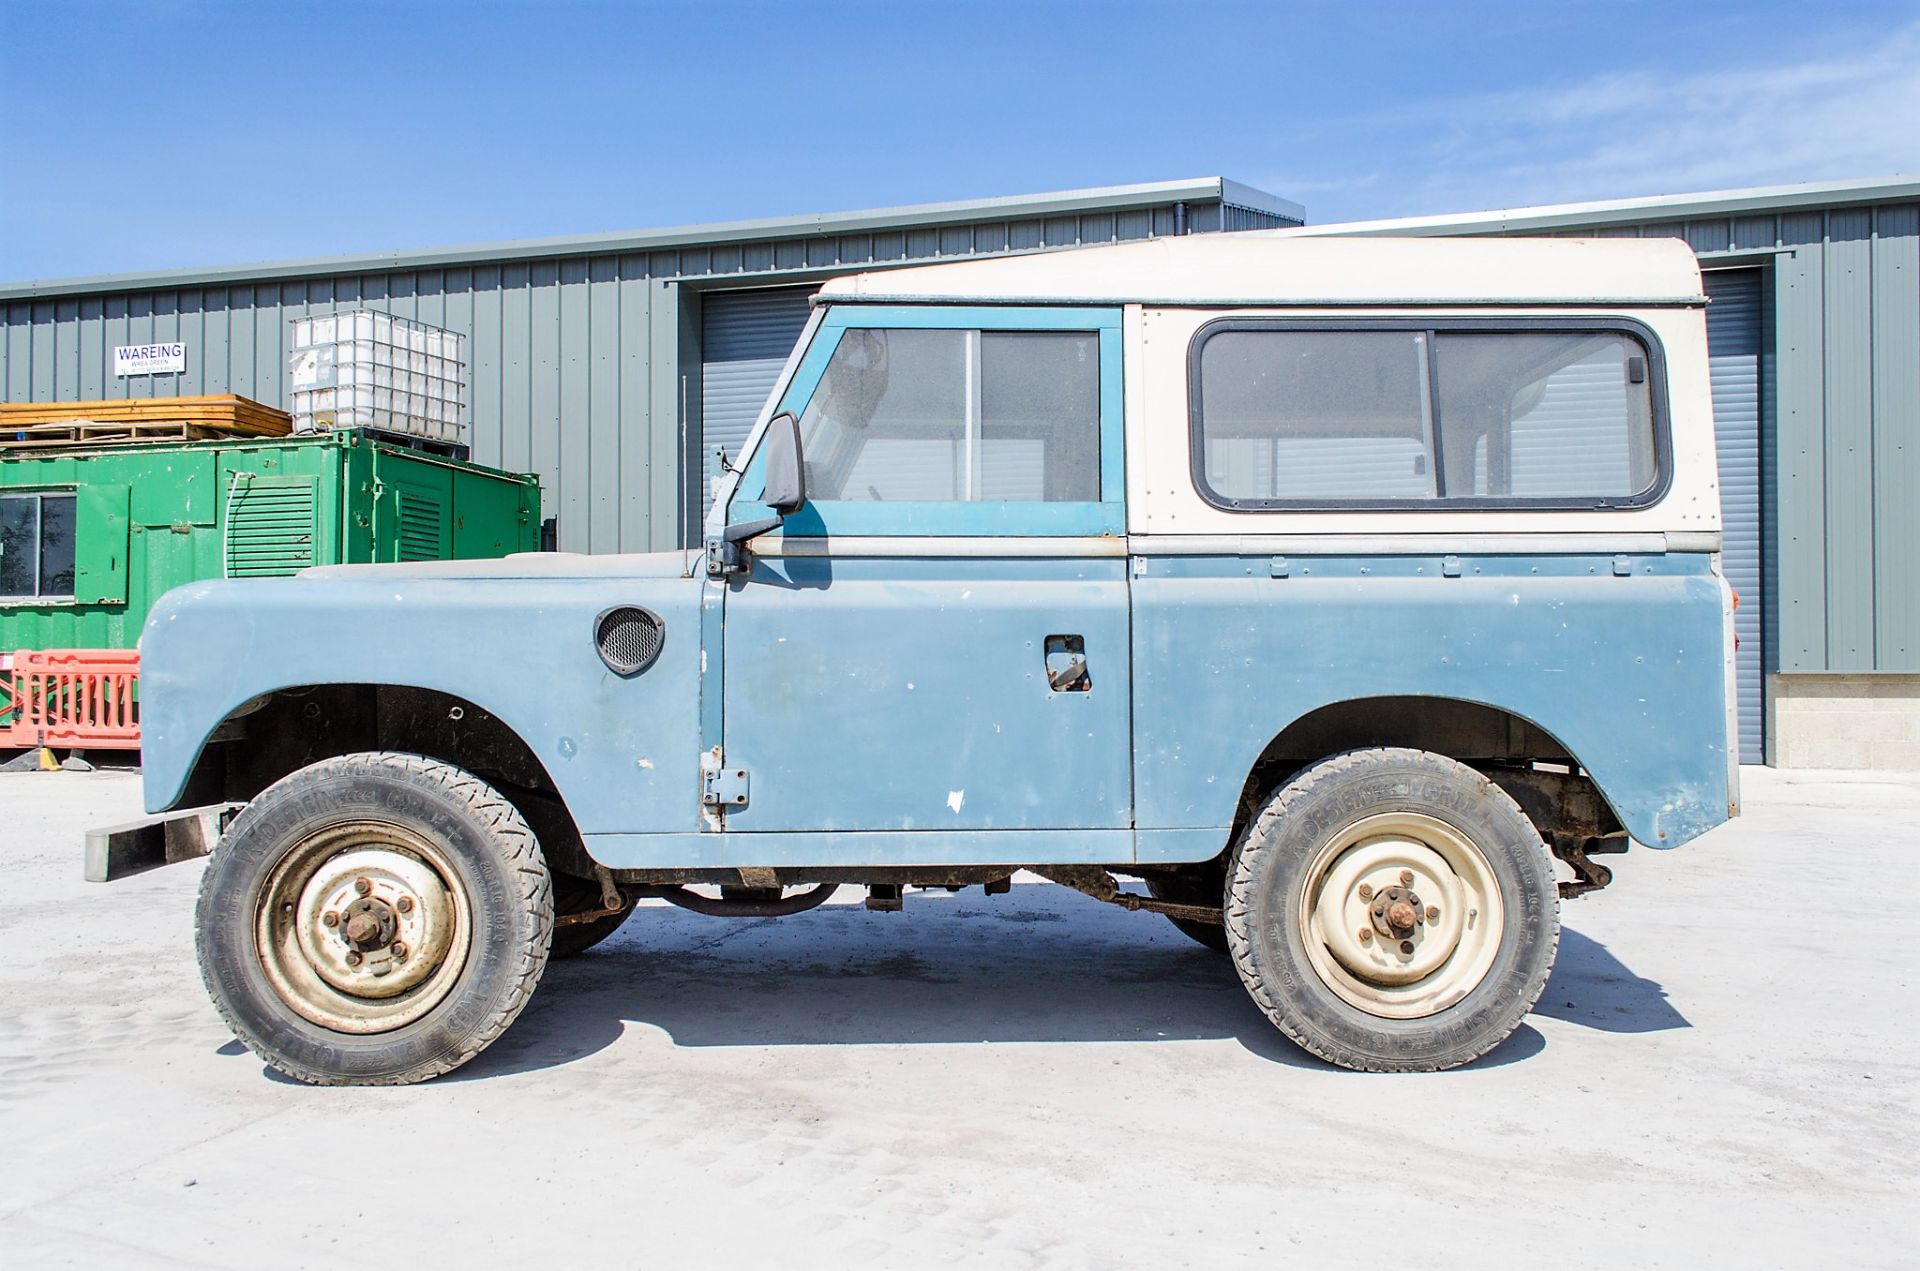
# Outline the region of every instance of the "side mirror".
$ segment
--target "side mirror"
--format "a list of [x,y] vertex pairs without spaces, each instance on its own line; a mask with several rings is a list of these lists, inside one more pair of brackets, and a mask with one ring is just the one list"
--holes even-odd
[[792,414],[783,412],[770,421],[765,442],[765,488],[760,501],[783,515],[797,511],[806,501],[804,462],[798,421]]

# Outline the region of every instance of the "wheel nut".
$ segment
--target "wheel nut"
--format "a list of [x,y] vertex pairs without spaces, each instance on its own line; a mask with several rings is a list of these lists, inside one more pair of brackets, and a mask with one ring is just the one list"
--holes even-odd
[[350,950],[345,955],[346,964],[350,966],[359,966],[362,960],[362,956],[358,951]]
[[1365,883],[1361,883],[1357,889],[1357,894],[1362,901],[1367,901],[1373,898],[1374,891],[1373,887],[1369,884]]
[[1370,944],[1374,936],[1370,928],[1361,928],[1358,932],[1358,938],[1361,944]]
[[339,916],[337,912],[332,911],[328,911],[323,914],[322,919],[323,925],[329,928],[333,928],[337,926],[339,922]]
[[399,897],[396,903],[396,908],[402,914],[411,912],[414,906],[413,899],[409,896],[403,896]]
[[1400,950],[1403,954],[1410,955],[1414,952],[1414,944],[1410,941],[1401,941]]
[[372,885],[369,879],[363,877],[355,879],[354,886],[354,890],[358,895],[365,896],[369,894],[372,889]]
[[408,953],[408,949],[405,943],[397,941],[390,946],[390,953],[393,958],[397,960],[405,958]]
[[1428,921],[1437,921],[1440,916],[1440,912],[1437,907],[1429,906],[1426,911],[1425,915]]
[[1411,870],[1403,869],[1399,875],[1399,879],[1402,885],[1409,886],[1414,882],[1414,876]]

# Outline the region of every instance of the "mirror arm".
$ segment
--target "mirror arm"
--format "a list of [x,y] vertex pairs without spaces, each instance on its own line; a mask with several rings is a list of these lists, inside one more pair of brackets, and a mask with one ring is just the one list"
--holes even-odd
[[784,516],[776,515],[756,520],[729,525],[725,529],[722,538],[725,543],[738,543],[778,528],[784,523]]
[[777,514],[773,516],[726,526],[721,535],[709,540],[707,550],[707,572],[710,577],[720,577],[743,572],[747,569],[744,541],[779,528],[785,519]]

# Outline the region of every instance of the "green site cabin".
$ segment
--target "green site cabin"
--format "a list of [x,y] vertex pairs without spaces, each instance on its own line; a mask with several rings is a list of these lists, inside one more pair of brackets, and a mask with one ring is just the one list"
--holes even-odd
[[[99,445],[0,455],[0,496],[52,495],[59,517],[68,514],[62,496],[71,496],[73,567],[70,594],[0,596],[0,651],[134,648],[152,605],[170,588],[201,579],[283,577],[314,565],[498,557],[540,546],[540,489],[536,475],[509,473],[381,442],[354,430],[260,439]],[[17,523],[6,550],[19,551]],[[26,518],[21,504],[14,503],[16,523]]]

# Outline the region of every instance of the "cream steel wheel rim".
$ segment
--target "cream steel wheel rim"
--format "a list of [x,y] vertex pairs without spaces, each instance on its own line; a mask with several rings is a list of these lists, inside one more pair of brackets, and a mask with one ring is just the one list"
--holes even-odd
[[1438,818],[1415,812],[1395,812],[1366,817],[1343,829],[1317,852],[1306,873],[1298,919],[1309,961],[1325,985],[1346,1003],[1377,1018],[1410,1019],[1430,1016],[1457,1004],[1484,980],[1497,955],[1505,923],[1498,882],[1485,853],[1465,834]]
[[312,1023],[344,1034],[371,1034],[391,1031],[418,1020],[448,996],[464,967],[471,940],[471,908],[445,852],[425,836],[386,822],[355,821],[321,831],[300,842],[275,868],[262,889],[256,916],[256,935],[263,970],[274,991],[288,1007]]

